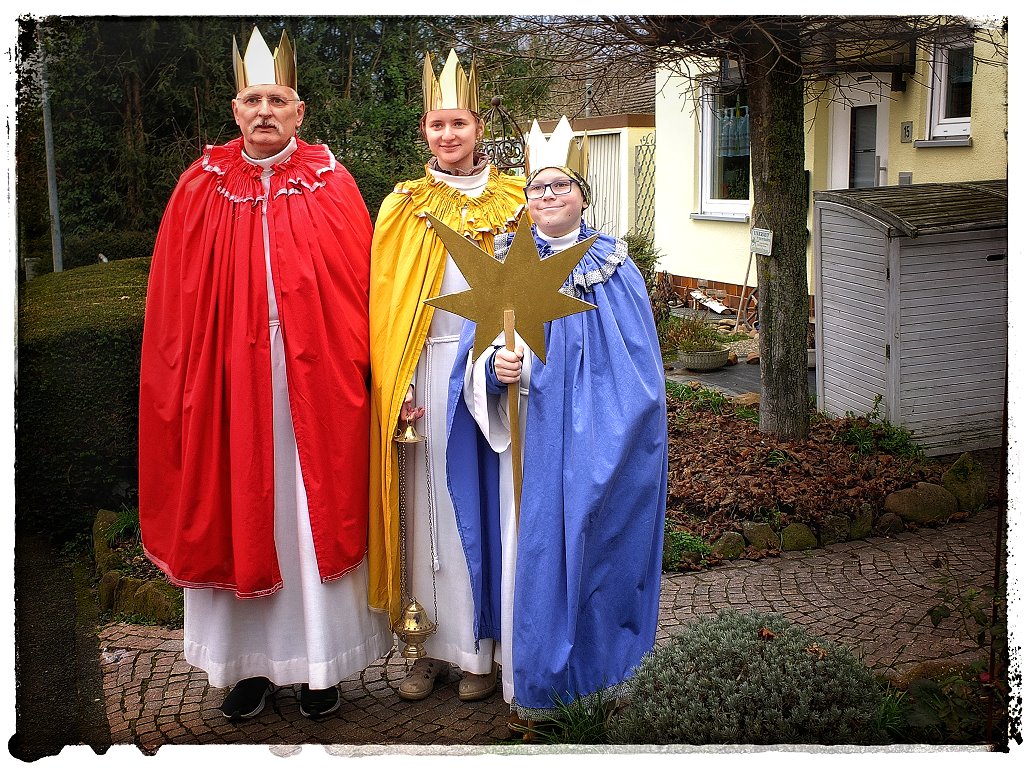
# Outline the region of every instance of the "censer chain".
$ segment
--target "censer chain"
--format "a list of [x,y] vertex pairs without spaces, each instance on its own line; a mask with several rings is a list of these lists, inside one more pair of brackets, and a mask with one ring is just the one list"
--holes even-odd
[[424,448],[427,499],[428,503],[428,528],[430,540],[430,569],[432,581],[433,603],[433,621],[437,624],[439,620],[437,611],[436,588],[436,581],[434,567],[436,560],[434,533],[435,505],[432,488],[429,439],[423,442]]
[[[400,491],[399,496],[399,537],[400,567],[400,587],[403,603],[407,603],[411,597],[408,587],[406,535],[407,507],[407,493],[406,456],[407,446],[400,444],[398,454]],[[434,576],[434,562],[436,557],[432,508],[434,507],[428,441],[424,441],[424,449],[428,506],[428,528],[430,539],[430,553],[431,557],[430,568],[432,579],[433,603],[433,621],[437,622],[436,580]]]

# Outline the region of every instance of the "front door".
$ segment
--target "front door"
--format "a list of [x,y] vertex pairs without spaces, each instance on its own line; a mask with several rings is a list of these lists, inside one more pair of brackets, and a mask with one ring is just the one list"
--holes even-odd
[[888,185],[887,166],[889,103],[889,84],[883,79],[885,75],[843,75],[833,95],[830,111],[829,173],[828,188],[833,189]]
[[850,188],[879,186],[879,158],[877,152],[877,105],[872,105],[854,106],[851,111],[850,150],[850,174],[849,184]]

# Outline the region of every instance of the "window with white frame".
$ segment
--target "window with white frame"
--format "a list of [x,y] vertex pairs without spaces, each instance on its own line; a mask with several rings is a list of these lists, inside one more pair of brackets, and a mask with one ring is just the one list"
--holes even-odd
[[701,144],[701,215],[742,218],[750,214],[750,163],[749,112],[746,86],[733,82],[718,80],[704,82],[702,96]]
[[931,138],[936,139],[970,136],[972,89],[974,68],[973,45],[968,43],[955,45],[937,45],[934,54],[930,108],[930,124]]

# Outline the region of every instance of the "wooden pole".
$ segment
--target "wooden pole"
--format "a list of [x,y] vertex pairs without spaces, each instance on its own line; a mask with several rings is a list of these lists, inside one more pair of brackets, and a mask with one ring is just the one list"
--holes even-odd
[[[511,457],[516,523],[518,528],[522,481],[522,466],[519,421],[519,381],[507,386],[508,398],[508,406],[511,440]],[[503,318],[506,349],[515,352],[515,312],[511,309],[505,309]]]
[[741,293],[740,302],[737,311],[736,320],[734,324],[734,333],[738,330],[738,326],[740,322],[741,317],[744,313],[744,306],[746,302],[746,294],[749,281],[749,274],[754,254],[752,250],[748,257],[748,263],[743,286]]

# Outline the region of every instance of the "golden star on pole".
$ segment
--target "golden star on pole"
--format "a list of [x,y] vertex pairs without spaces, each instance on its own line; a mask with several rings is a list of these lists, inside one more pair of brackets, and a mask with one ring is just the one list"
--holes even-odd
[[[517,231],[523,235],[514,237],[504,262],[499,261],[431,215],[425,214],[470,286],[469,290],[428,299],[425,303],[461,316],[477,324],[471,360],[475,360],[503,330],[507,349],[514,349],[516,331],[539,359],[544,363],[546,351],[544,328],[546,322],[596,308],[593,304],[559,292],[565,280],[596,239],[596,235],[542,260],[530,229],[519,227],[525,215],[525,210],[517,220]],[[508,385],[508,411],[511,441],[510,447],[516,521],[518,525],[522,483],[522,459],[519,423],[519,381]]]
[[[503,330],[505,310],[514,310],[515,329],[541,362],[546,362],[544,323],[596,307],[592,304],[559,292],[566,278],[596,239],[597,234],[545,259],[541,259],[534,239],[527,228],[523,228],[524,235],[514,238],[504,262],[499,261],[431,215],[425,214],[470,286],[468,290],[427,299],[426,303],[477,323],[472,356],[474,362]],[[518,224],[522,222],[525,212],[520,215]]]

